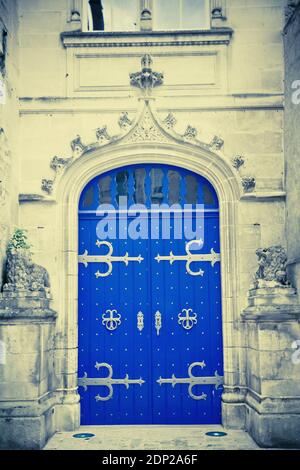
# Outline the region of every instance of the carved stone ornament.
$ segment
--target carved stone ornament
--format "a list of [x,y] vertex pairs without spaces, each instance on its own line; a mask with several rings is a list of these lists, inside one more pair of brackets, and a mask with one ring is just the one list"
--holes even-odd
[[[177,134],[173,129],[177,121],[173,114],[170,112],[162,122],[152,108],[152,103],[153,99],[145,92],[143,97],[144,105],[136,119],[133,122],[128,116],[128,112],[123,112],[118,121],[119,126],[122,132],[118,135],[111,135],[106,125],[96,129],[96,135],[97,141],[86,145],[82,141],[81,137],[78,135],[71,141],[72,157],[66,158],[56,156],[51,159],[50,168],[55,172],[53,178],[46,179],[42,179],[41,190],[52,196],[57,181],[62,175],[65,169],[69,167],[77,158],[82,158],[91,151],[103,147],[118,143],[119,145],[137,143],[147,143],[151,142],[162,143],[183,144],[188,142],[192,145],[199,147],[205,150],[219,150],[223,145],[223,140],[219,137],[215,136],[209,145],[197,139],[197,129],[188,124],[184,135]],[[130,79],[132,86],[138,86],[143,90],[149,90],[163,83],[163,74],[152,71],[152,60],[150,55],[146,54],[141,58],[142,68],[141,72],[130,74]]]
[[245,161],[245,160],[242,155],[237,155],[233,158],[232,163],[233,167],[237,170],[239,170],[240,167],[244,165]]
[[127,130],[132,126],[133,122],[133,121],[129,119],[128,114],[128,112],[123,112],[120,117],[118,122],[119,126],[122,130]]
[[77,134],[76,138],[71,141],[71,143],[70,143],[73,154],[75,157],[80,156],[86,148],[86,147],[83,143],[80,136],[78,135]]
[[211,148],[216,150],[220,150],[223,146],[224,145],[224,141],[221,137],[215,136],[214,137],[211,142],[210,145]]
[[244,191],[245,192],[249,192],[253,191],[256,185],[256,181],[254,177],[248,176],[244,177],[243,176],[242,180],[241,180]]
[[168,142],[169,139],[166,137],[156,124],[154,120],[151,112],[148,107],[147,107],[140,121],[135,128],[133,128],[131,133],[125,137],[126,141],[131,142]]
[[48,292],[50,288],[49,276],[47,270],[41,266],[36,264],[32,260],[32,254],[28,249],[20,248],[7,251],[6,272],[6,282],[3,287],[3,292],[34,291],[39,291]]
[[177,122],[177,121],[175,117],[172,113],[169,113],[165,119],[164,118],[163,123],[167,129],[173,129]]
[[67,158],[67,159],[61,157],[55,156],[52,160],[50,164],[50,167],[57,173],[61,171],[69,164],[72,159],[71,158]]
[[268,248],[260,248],[256,250],[256,254],[258,258],[258,262],[259,266],[255,276],[254,286],[257,288],[264,287],[275,287],[286,286],[290,284],[287,280],[287,272],[286,268],[287,258],[286,250],[280,245],[276,245]]
[[287,5],[285,8],[285,19],[287,23],[292,16],[293,16],[296,9],[300,2],[298,1],[300,0],[288,0]]
[[103,127],[96,129],[96,137],[99,143],[106,143],[110,141],[111,140],[111,136],[109,134],[107,130],[107,126],[103,126]]
[[196,128],[192,127],[193,126],[188,125],[185,132],[183,136],[185,140],[192,140],[196,139],[197,135],[197,131]]
[[135,87],[138,87],[143,90],[150,90],[158,86],[163,84],[163,78],[164,78],[163,74],[158,72],[154,72],[151,67],[153,62],[151,57],[149,54],[145,54],[141,60],[141,72],[131,73],[130,76],[130,84]]
[[54,180],[46,179],[42,179],[41,189],[45,192],[50,195],[53,191],[54,184]]

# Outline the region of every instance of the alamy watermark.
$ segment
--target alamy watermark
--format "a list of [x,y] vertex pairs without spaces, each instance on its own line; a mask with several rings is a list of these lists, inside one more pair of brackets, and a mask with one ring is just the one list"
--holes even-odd
[[291,347],[296,350],[292,353],[291,358],[293,364],[295,365],[299,365],[300,363],[300,340],[296,340],[292,343]]
[[102,240],[111,239],[111,240],[120,239],[144,240],[148,239],[181,240],[181,239],[190,240],[201,239],[204,243],[204,205],[200,204],[193,205],[188,203],[183,206],[176,204],[170,206],[167,204],[151,204],[150,208],[142,204],[137,204],[127,205],[127,197],[124,196],[119,198],[119,206],[117,210],[112,204],[102,204],[97,209],[96,214],[100,219],[97,224],[96,231],[97,237]]
[[292,83],[291,87],[294,91],[292,93],[292,103],[296,105],[300,104],[300,80],[296,80]]

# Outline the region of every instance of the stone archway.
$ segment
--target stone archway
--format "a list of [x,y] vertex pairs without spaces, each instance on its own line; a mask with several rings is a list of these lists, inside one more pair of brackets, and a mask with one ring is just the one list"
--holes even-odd
[[64,350],[62,370],[64,389],[58,390],[57,421],[58,430],[75,429],[79,424],[79,398],[77,392],[77,288],[78,281],[77,264],[78,249],[77,242],[77,211],[80,194],[85,185],[94,177],[118,167],[140,163],[162,164],[166,163],[191,171],[204,177],[213,185],[218,195],[220,206],[220,226],[222,287],[224,363],[223,424],[230,426],[232,416],[237,416],[244,400],[237,372],[243,359],[239,354],[239,336],[233,326],[240,315],[236,308],[237,276],[237,250],[236,243],[238,223],[236,205],[240,195],[239,185],[230,165],[220,153],[192,138],[182,138],[161,124],[146,101],[143,110],[135,123],[129,127],[129,131],[119,139],[106,137],[104,129],[100,134],[100,144],[81,148],[81,156],[72,161],[57,182],[54,195],[58,203],[59,216],[60,247],[59,258],[60,294],[59,315],[57,323],[57,334],[60,339],[60,348]]

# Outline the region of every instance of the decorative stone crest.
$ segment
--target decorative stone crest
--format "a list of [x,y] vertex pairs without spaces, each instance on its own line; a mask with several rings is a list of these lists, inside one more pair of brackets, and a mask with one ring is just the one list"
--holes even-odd
[[141,72],[131,73],[130,76],[130,84],[135,87],[138,87],[143,90],[148,91],[158,86],[163,84],[163,74],[158,72],[154,72],[151,67],[153,62],[151,57],[149,54],[145,54],[141,60]]
[[[177,121],[173,114],[170,112],[162,122],[153,111],[151,105],[151,99],[149,96],[151,89],[163,83],[163,73],[152,72],[152,60],[150,54],[146,54],[141,58],[142,68],[141,72],[130,74],[130,82],[132,86],[137,86],[145,92],[143,98],[144,102],[144,106],[137,119],[133,122],[129,117],[127,112],[123,112],[119,118],[118,123],[122,132],[118,135],[111,135],[108,129],[105,125],[96,129],[96,135],[97,141],[86,145],[82,141],[79,134],[71,141],[72,157],[66,158],[56,156],[51,159],[50,167],[55,173],[53,178],[45,178],[42,180],[41,189],[49,195],[53,193],[57,180],[62,175],[64,170],[74,162],[78,158],[84,157],[89,151],[93,150],[116,143],[122,144],[133,143],[145,143],[149,142],[181,144],[188,142],[192,145],[199,147],[206,150],[220,150],[224,143],[221,137],[215,136],[209,144],[203,142],[197,139],[197,128],[188,125],[183,135],[178,134],[173,129]],[[242,184],[246,185],[246,181]]]
[[123,112],[120,117],[118,122],[119,126],[122,130],[127,130],[132,126],[133,122],[133,121],[129,119],[128,114],[128,112]]
[[107,130],[107,126],[103,126],[103,127],[96,129],[96,137],[99,143],[101,144],[109,142],[111,140],[111,136],[109,134]]
[[167,142],[168,140],[167,138],[155,123],[152,114],[147,107],[141,120],[138,124],[133,130],[131,134],[129,134],[127,138],[126,136],[126,140],[130,142]]
[[243,188],[245,193],[253,191],[256,185],[256,181],[254,177],[248,176],[244,177],[243,177],[241,181],[242,183]]
[[217,150],[219,150],[223,147],[224,143],[224,141],[221,137],[215,136],[214,136],[210,144],[209,143],[210,148]]
[[233,158],[232,163],[233,167],[237,170],[239,170],[240,167],[244,165],[245,161],[243,157],[244,156],[238,155]]
[[48,273],[45,268],[36,264],[32,261],[32,255],[30,251],[30,246],[27,242],[27,236],[25,231],[21,230],[16,230],[9,243],[7,250],[6,273],[6,282],[3,287],[3,292],[35,291],[49,292],[50,284]]
[[289,285],[287,278],[287,273],[286,269],[287,257],[286,250],[280,245],[276,245],[268,248],[260,248],[256,250],[256,254],[258,257],[258,262],[259,266],[257,271],[255,275],[255,280],[254,284],[256,288],[265,287],[276,287],[285,286]]
[[61,157],[55,156],[52,160],[50,164],[51,169],[52,169],[57,173],[61,171],[69,164],[72,159],[71,158],[67,158],[67,159]]
[[189,125],[188,125],[185,132],[183,136],[185,140],[192,140],[196,139],[197,135],[197,129]]
[[78,135],[77,134],[76,138],[71,141],[71,143],[70,143],[74,158],[75,157],[80,156],[84,151],[86,147],[83,143],[80,136]]
[[54,180],[46,179],[42,179],[41,189],[45,192],[50,195],[53,191],[54,184]]
[[173,129],[177,122],[177,121],[175,117],[172,113],[169,113],[165,119],[164,118],[163,123],[167,129]]

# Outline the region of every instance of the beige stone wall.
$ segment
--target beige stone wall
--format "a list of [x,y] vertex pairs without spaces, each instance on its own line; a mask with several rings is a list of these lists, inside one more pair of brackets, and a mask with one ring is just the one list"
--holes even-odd
[[[284,242],[284,199],[275,196],[283,192],[283,136],[282,132],[283,54],[282,46],[283,0],[238,1],[232,0],[227,1],[227,26],[233,28],[233,36],[229,45],[172,46],[163,44],[168,38],[160,38],[160,45],[116,47],[98,47],[87,43],[84,47],[64,47],[59,34],[68,28],[68,2],[36,0],[20,2],[21,120],[22,175],[20,193],[40,193],[41,178],[51,178],[50,161],[54,155],[67,157],[71,156],[70,141],[79,133],[86,144],[95,141],[95,129],[106,124],[112,134],[118,131],[117,120],[122,111],[128,110],[132,118],[136,115],[138,104],[138,92],[129,87],[128,72],[139,70],[141,56],[147,51],[154,57],[154,70],[165,71],[165,85],[156,92],[156,107],[163,118],[170,111],[175,112],[178,122],[175,130],[183,132],[188,123],[198,128],[200,139],[207,142],[216,134],[225,138],[224,153],[229,160],[237,154],[244,155],[246,162],[237,178],[250,175],[257,179],[257,193],[268,193],[264,199],[255,198],[240,204],[240,233],[244,235],[240,239],[240,288],[241,308],[245,305],[247,292],[255,264],[254,250],[257,246]],[[22,205],[22,223],[30,228],[39,260],[49,268],[55,285],[55,246],[51,229],[55,215],[55,208],[46,206],[41,212],[36,205]],[[139,38],[128,37],[126,42],[150,40],[143,36]],[[53,256],[49,257],[50,234]],[[104,41],[115,42],[113,38]]]
[[[299,242],[300,220],[299,200],[300,198],[299,171],[300,139],[299,127],[300,117],[300,93],[296,96],[297,88],[299,90],[300,78],[300,57],[299,52],[300,30],[300,3],[290,18],[286,26],[284,35],[285,47],[285,68],[286,72],[285,85],[285,135],[286,176],[287,194],[287,229],[288,253],[290,265],[290,271],[294,284],[299,290],[300,286],[300,249]],[[299,82],[298,87],[292,89],[293,83],[298,80]]]
[[3,30],[7,31],[5,53],[5,68],[0,75],[0,79],[3,84],[5,96],[4,102],[0,103],[0,280],[2,279],[3,271],[3,265],[5,254],[7,240],[18,220],[19,165],[18,160],[19,125],[18,106],[18,87],[19,71],[18,48],[18,23],[17,2],[14,0],[3,0],[0,5],[0,36]]

